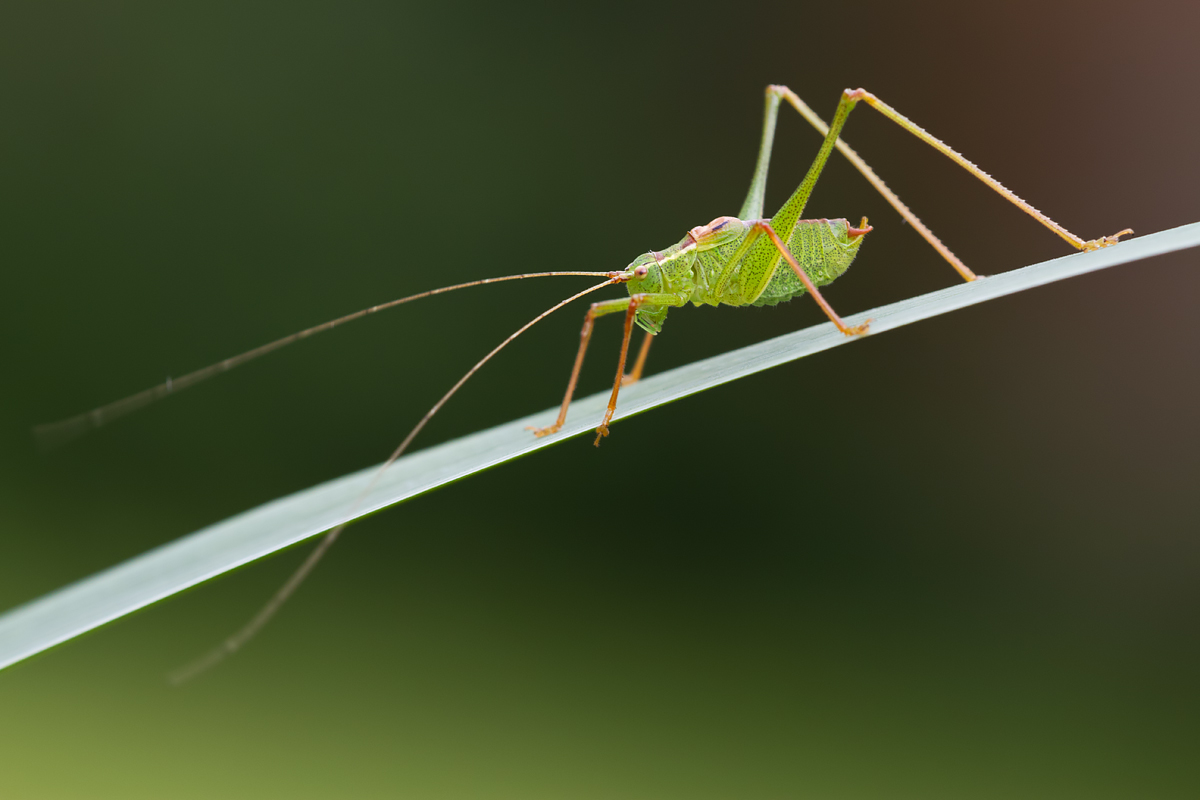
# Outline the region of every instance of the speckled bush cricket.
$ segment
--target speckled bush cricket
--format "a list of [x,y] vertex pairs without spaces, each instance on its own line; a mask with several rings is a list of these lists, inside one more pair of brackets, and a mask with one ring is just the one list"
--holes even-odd
[[[485,279],[433,290],[365,309],[305,330],[70,419],[40,427],[36,434],[46,443],[62,442],[161,398],[286,345],[366,315],[421,298],[478,285],[535,277],[574,275],[605,277],[604,281],[565,299],[524,325],[483,357],[426,413],[376,473],[376,477],[404,453],[423,427],[476,371],[528,328],[568,303],[610,285],[626,284],[629,297],[593,303],[585,316],[580,344],[557,421],[533,432],[539,437],[555,434],[564,424],[596,317],[624,312],[624,331],[616,375],[606,413],[597,430],[596,445],[607,435],[621,387],[640,379],[652,337],[659,333],[670,307],[687,305],[773,305],[808,292],[840,331],[850,337],[868,333],[869,324],[847,327],[818,290],[846,272],[870,228],[865,218],[855,227],[843,219],[801,220],[808,199],[835,146],[885,198],[967,281],[978,277],[937,239],[839,136],[849,114],[859,101],[866,103],[954,161],[1079,250],[1092,250],[1114,244],[1131,230],[1087,242],[1064,229],[930,134],[863,89],[844,91],[829,127],[786,86],[770,86],[767,90],[762,142],[750,189],[737,216],[723,216],[691,229],[683,239],[663,251],[646,253],[618,272],[542,272]],[[784,99],[824,136],[823,144],[802,182],[774,216],[762,217],[766,182],[779,107]],[[186,680],[238,649],[260,629],[299,585],[339,535],[344,525],[331,529],[287,583],[246,626],[205,657],[176,674],[176,680]],[[634,323],[647,332],[631,373],[624,373]]]

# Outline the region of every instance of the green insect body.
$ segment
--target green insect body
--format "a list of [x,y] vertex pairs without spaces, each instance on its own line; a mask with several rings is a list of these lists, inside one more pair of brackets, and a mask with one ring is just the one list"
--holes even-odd
[[[801,276],[770,237],[762,235],[769,225],[813,284],[827,283],[845,271],[857,250],[863,231],[851,228],[845,220],[800,220],[807,201],[857,98],[844,94],[824,143],[805,178],[771,221],[761,218],[780,95],[768,91],[762,145],[750,189],[737,217],[719,217],[706,225],[693,228],[684,239],[661,253],[653,252],[641,256],[626,268],[635,276],[628,283],[628,291],[636,303],[635,318],[638,325],[651,334],[658,333],[670,307],[688,303],[735,306],[776,304],[809,290]],[[631,300],[594,304],[593,308],[601,314],[627,309]]]
[[[628,266],[631,271],[646,266],[646,277],[627,282],[629,294],[671,295],[679,301],[675,304],[747,306],[775,305],[803,294],[808,290],[783,257],[778,254],[768,270],[743,269],[756,222],[721,216],[707,225],[695,228],[682,240],[664,251],[645,253]],[[851,227],[846,219],[798,220],[786,241],[787,247],[816,287],[828,285],[849,268],[868,229]],[[634,321],[650,334],[660,333],[670,305],[646,304],[638,307]]]

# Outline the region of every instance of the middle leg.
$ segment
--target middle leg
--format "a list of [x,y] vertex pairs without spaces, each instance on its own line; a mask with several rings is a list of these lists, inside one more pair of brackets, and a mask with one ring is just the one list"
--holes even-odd
[[641,346],[632,371],[624,375],[622,379],[622,386],[630,386],[637,382],[641,379],[648,353],[653,340],[655,336],[645,331]]

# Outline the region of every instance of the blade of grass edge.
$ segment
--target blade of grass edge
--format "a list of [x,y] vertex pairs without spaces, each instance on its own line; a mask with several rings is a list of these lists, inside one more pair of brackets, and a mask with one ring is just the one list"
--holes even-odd
[[[199,583],[358,518],[593,429],[607,401],[608,391],[575,401],[569,423],[555,436],[537,440],[524,428],[553,417],[557,409],[551,409],[405,456],[391,466],[352,515],[348,512],[377,469],[377,465],[273,501],[200,530],[58,590],[0,615],[0,669]],[[1200,223],[1193,223],[1096,251],[1071,255],[927,294],[845,318],[850,325],[873,319],[869,338],[891,329],[1016,292],[1090,272],[1200,245]],[[648,377],[624,391],[615,421],[681,398],[820,351],[852,342],[826,323]]]

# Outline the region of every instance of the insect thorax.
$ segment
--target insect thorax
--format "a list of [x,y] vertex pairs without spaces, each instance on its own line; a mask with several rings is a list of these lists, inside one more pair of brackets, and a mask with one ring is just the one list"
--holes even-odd
[[[663,251],[654,251],[638,257],[629,267],[647,266],[648,270],[645,279],[630,281],[627,285],[630,295],[645,293],[657,294],[662,293],[673,294],[680,298],[680,304],[692,295],[694,280],[693,266],[696,259],[696,248],[690,238],[685,239]],[[670,306],[660,305],[644,305],[637,310],[635,320],[639,327],[653,334],[660,332]]]

